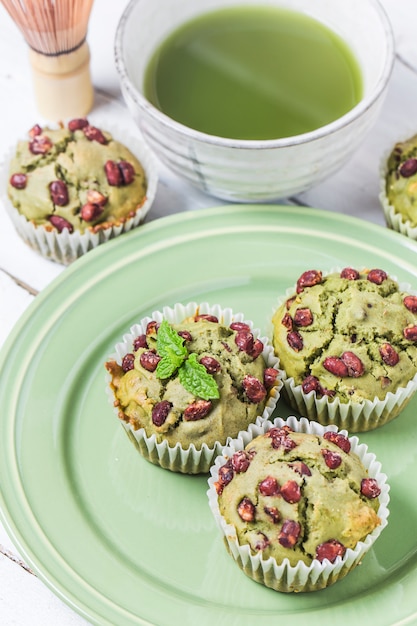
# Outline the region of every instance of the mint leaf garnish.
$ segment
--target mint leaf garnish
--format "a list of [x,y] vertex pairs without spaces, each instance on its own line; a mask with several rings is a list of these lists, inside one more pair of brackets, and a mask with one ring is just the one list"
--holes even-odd
[[170,325],[167,320],[163,320],[159,327],[157,335],[157,345],[156,343],[157,352],[161,358],[156,369],[156,373],[159,378],[169,378],[181,365],[187,357],[188,353],[186,348],[183,344],[184,340],[178,334]]
[[170,378],[179,367],[169,358],[166,356],[159,361],[156,370],[156,374],[158,378],[165,379]]
[[215,379],[207,372],[206,368],[197,361],[197,356],[193,353],[189,357],[181,366],[179,370],[179,378],[180,382],[187,391],[206,400],[219,398],[219,391]]
[[184,345],[184,340],[172,327],[166,320],[163,320],[158,329],[158,333],[156,337],[156,349],[159,355],[163,358],[165,356],[173,362],[175,361],[179,364],[177,366],[178,368],[187,357],[187,349]]

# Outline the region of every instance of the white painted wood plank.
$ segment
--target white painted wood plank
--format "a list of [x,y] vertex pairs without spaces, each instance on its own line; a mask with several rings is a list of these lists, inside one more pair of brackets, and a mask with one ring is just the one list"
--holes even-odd
[[54,594],[36,577],[10,558],[0,553],[0,622],[2,626],[83,626],[89,623],[64,603]]
[[24,289],[18,286],[12,278],[0,270],[0,347],[6,339],[22,313],[32,301],[34,296]]

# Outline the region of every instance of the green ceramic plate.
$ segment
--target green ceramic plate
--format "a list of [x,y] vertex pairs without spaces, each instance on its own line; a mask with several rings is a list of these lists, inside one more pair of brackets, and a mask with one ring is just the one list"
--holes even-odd
[[[307,268],[330,269],[337,266],[380,267],[417,288],[417,246],[405,237],[363,221],[331,213],[294,207],[230,206],[181,214],[155,221],[94,250],[71,266],[33,302],[13,331],[0,356],[0,462],[2,519],[21,553],[56,594],[93,623],[113,626],[139,624],[166,626],[268,626],[279,623],[316,626],[335,624],[409,624],[417,620],[417,401],[413,401],[397,420],[361,438],[379,458],[391,484],[391,513],[388,526],[361,566],[330,589],[310,594],[286,595],[271,591],[245,577],[226,552],[206,502],[206,478],[172,474],[141,459],[115,419],[104,390],[104,361],[118,339],[135,321],[168,303],[208,300],[243,312],[265,332],[277,297]],[[275,414],[290,414],[282,400]]]

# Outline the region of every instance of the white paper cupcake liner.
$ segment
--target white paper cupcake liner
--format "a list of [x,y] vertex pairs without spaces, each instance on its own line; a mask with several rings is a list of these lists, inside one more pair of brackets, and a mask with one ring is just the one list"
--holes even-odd
[[395,207],[389,203],[386,192],[386,181],[388,160],[392,150],[392,148],[383,155],[380,163],[379,182],[379,200],[382,207],[386,223],[389,228],[406,236],[413,240],[417,240],[417,226],[413,226],[410,221],[405,218],[401,213],[397,211]]
[[287,558],[280,564],[272,557],[265,560],[260,552],[253,556],[248,544],[239,544],[235,527],[227,523],[220,513],[215,485],[218,479],[218,471],[236,451],[244,449],[254,438],[265,433],[271,428],[287,425],[294,431],[314,434],[322,436],[328,429],[349,436],[345,430],[338,431],[335,426],[326,428],[316,422],[291,416],[287,419],[277,418],[272,422],[268,421],[250,426],[247,432],[240,433],[236,439],[229,441],[211,467],[207,493],[210,508],[229,552],[246,575],[258,582],[277,591],[286,592],[309,592],[325,588],[341,579],[359,564],[387,525],[389,513],[389,487],[386,476],[381,469],[381,465],[365,444],[359,442],[357,436],[349,437],[351,452],[358,455],[370,477],[376,479],[381,490],[379,498],[379,508],[377,512],[381,522],[363,541],[358,542],[354,549],[348,548],[343,557],[338,556],[333,564],[326,559],[322,562],[314,558],[310,566],[301,561],[293,567]]
[[14,207],[7,194],[10,164],[17,146],[10,147],[0,168],[0,201],[13,223],[16,230],[25,243],[44,257],[65,265],[70,264],[81,256],[99,245],[135,228],[144,220],[155,198],[158,182],[157,167],[153,156],[143,140],[131,135],[130,131],[102,120],[89,116],[91,123],[110,133],[114,138],[122,143],[137,157],[144,169],[147,180],[147,187],[146,196],[143,203],[137,210],[134,216],[121,223],[93,232],[88,230],[83,233],[75,230],[71,233],[65,228],[61,233],[54,230],[48,231],[41,225],[37,226],[31,222]]
[[[261,337],[259,329],[254,329],[251,321],[244,319],[243,313],[235,313],[229,308],[223,308],[217,304],[213,304],[191,302],[185,305],[178,303],[172,307],[166,306],[160,311],[154,311],[150,317],[143,318],[139,323],[132,326],[129,332],[123,336],[123,341],[115,345],[115,353],[111,355],[109,360],[116,360],[120,365],[125,354],[132,352],[134,339],[139,335],[146,333],[147,324],[154,319],[159,323],[164,319],[173,324],[179,323],[188,317],[195,315],[197,311],[201,314],[208,314],[215,315],[223,325],[228,326],[233,322],[244,322],[248,324],[255,338],[260,338],[264,345],[262,355],[267,367],[275,367],[279,373],[273,387],[269,392],[268,399],[262,414],[257,417],[256,423],[262,423],[271,416],[279,399],[282,386],[282,373],[279,367],[279,360],[275,355],[272,347],[266,337]],[[192,474],[207,473],[215,457],[220,453],[225,442],[218,442],[212,447],[205,444],[198,450],[193,443],[187,448],[183,448],[179,442],[174,447],[165,440],[158,442],[156,434],[148,436],[143,428],[136,430],[118,417],[118,420],[122,425],[132,442],[144,458],[151,462],[171,471]],[[110,387],[111,375],[106,373],[106,387],[110,404],[114,404],[114,396]],[[117,416],[119,411],[113,407]]]
[[[370,431],[380,427],[396,418],[407,405],[417,390],[417,373],[410,379],[405,387],[398,388],[395,393],[387,392],[385,398],[381,400],[376,397],[372,400],[365,399],[360,402],[341,402],[338,397],[331,398],[324,396],[318,397],[314,391],[305,394],[301,385],[296,384],[293,377],[289,377],[283,368],[283,383],[282,396],[289,405],[302,416],[326,426],[333,424],[339,428],[354,433]],[[279,298],[273,313],[290,297],[294,294],[294,285],[286,290],[285,296]],[[417,295],[408,283],[398,283],[400,291],[413,295]],[[342,268],[335,268],[328,271],[322,271],[323,277],[333,273],[339,273]],[[389,275],[393,280],[398,281],[395,276]]]

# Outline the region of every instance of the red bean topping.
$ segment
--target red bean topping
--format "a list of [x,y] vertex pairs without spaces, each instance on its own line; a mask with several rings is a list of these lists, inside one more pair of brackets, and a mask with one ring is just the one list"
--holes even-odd
[[263,384],[255,377],[251,375],[247,374],[242,381],[242,385],[247,398],[251,402],[256,404],[262,402],[266,396],[267,392]]
[[128,353],[123,357],[122,362],[122,368],[124,372],[127,372],[133,369],[134,369],[134,364],[135,358],[134,354],[130,353]]
[[265,506],[264,508],[264,512],[271,518],[272,523],[277,524],[281,519],[281,515],[277,507],[269,507]]
[[112,160],[108,160],[104,165],[104,169],[107,181],[110,186],[120,187],[122,184],[122,175],[120,170],[116,162]]
[[108,141],[104,135],[101,130],[96,127],[86,124],[82,129],[87,139],[91,141],[96,141],[101,144],[104,145],[108,143]]
[[235,337],[235,342],[239,350],[250,354],[254,347],[254,338],[252,333],[244,330],[245,331],[238,331]]
[[297,281],[296,292],[298,293],[303,292],[304,288],[313,286],[320,283],[322,280],[322,272],[317,270],[308,270],[301,275]]
[[345,279],[352,280],[358,280],[360,277],[360,273],[355,269],[349,267],[345,267],[340,273],[340,277]]
[[297,503],[301,497],[301,492],[300,487],[296,481],[292,480],[288,480],[285,484],[281,486],[280,492],[285,501],[291,504]]
[[149,351],[143,352],[140,356],[140,363],[143,368],[150,372],[154,372],[158,364],[161,359],[161,357],[154,352],[150,350]]
[[287,311],[281,321],[281,324],[289,330],[291,331],[293,328],[293,320],[289,313]]
[[341,356],[341,360],[346,366],[348,370],[348,376],[353,377],[359,377],[363,375],[364,371],[364,366],[362,362],[359,357],[352,352],[346,350]]
[[251,330],[249,325],[243,322],[233,322],[230,324],[230,328],[233,330],[238,331],[245,331],[250,332]]
[[415,158],[410,158],[405,161],[399,166],[398,170],[401,176],[406,178],[410,177],[416,173],[417,171],[417,159]]
[[237,473],[242,473],[246,472],[250,464],[252,458],[245,450],[242,450],[235,452],[231,459],[232,469]]
[[264,346],[263,342],[259,339],[256,339],[254,342],[253,347],[249,354],[253,359],[254,360],[259,357],[259,355],[263,352]]
[[183,413],[183,417],[185,421],[196,421],[202,419],[206,417],[210,411],[212,407],[212,403],[210,400],[206,400],[200,399],[191,404],[187,406]]
[[246,522],[250,522],[254,521],[255,517],[255,508],[254,504],[250,500],[250,499],[246,497],[242,499],[237,508],[237,511],[242,520]]
[[302,385],[302,389],[305,394],[307,394],[311,392],[311,391],[315,391],[317,395],[323,395],[323,390],[319,382],[318,378],[312,375],[309,375],[303,380]]
[[338,357],[334,356],[329,356],[324,359],[323,363],[323,367],[328,371],[338,377],[348,377],[348,368],[346,364]]
[[295,461],[291,463],[289,463],[289,467],[290,467],[301,476],[312,476],[311,471],[309,467],[303,462],[299,461]]
[[332,431],[326,431],[323,436],[326,440],[333,442],[336,445],[346,453],[350,453],[351,445],[349,439],[345,436],[339,433]]
[[280,490],[278,482],[275,477],[268,476],[259,483],[258,488],[260,493],[264,496],[275,496],[279,494]]
[[371,269],[367,276],[367,280],[375,284],[379,285],[383,283],[388,277],[387,273],[384,271],[380,269]]
[[270,367],[269,367],[264,370],[264,385],[267,390],[271,389],[274,385],[276,380],[279,373],[277,369]]
[[77,118],[70,120],[68,123],[68,129],[72,132],[86,128],[89,124],[87,119],[85,118]]
[[343,557],[346,551],[346,549],[343,544],[336,540],[332,539],[317,546],[316,551],[316,557],[321,563],[324,559],[328,559],[333,564],[335,560],[339,556]]
[[107,197],[103,194],[97,190],[93,189],[89,189],[87,192],[87,201],[90,203],[95,204],[100,206],[104,206],[107,202]]
[[29,130],[29,132],[28,133],[31,138],[35,138],[34,137],[39,135],[42,133],[42,129],[40,125],[36,124]]
[[83,205],[80,211],[80,216],[84,221],[89,222],[93,221],[99,218],[103,212],[104,208],[97,204],[87,203]]
[[152,421],[154,425],[158,427],[162,426],[165,422],[172,407],[172,405],[168,400],[164,400],[159,402],[153,407],[152,412]]
[[119,168],[121,173],[122,179],[124,185],[128,185],[132,183],[134,181],[135,175],[135,171],[133,166],[130,162],[124,161],[120,161],[118,165]]
[[406,308],[412,312],[413,313],[417,313],[417,296],[411,295],[409,295],[404,297],[403,302]]
[[310,326],[313,322],[313,314],[309,308],[298,308],[295,312],[294,317],[294,321],[295,325],[303,327]]
[[289,451],[297,446],[296,442],[288,436],[288,433],[291,432],[284,427],[280,428],[273,427],[267,432],[265,436],[271,438],[271,444],[274,449],[279,449],[281,446],[285,451]]
[[10,181],[9,181],[11,185],[12,186],[17,189],[23,189],[26,187],[27,183],[27,177],[28,176],[23,173],[15,173],[10,177]]
[[197,322],[203,320],[210,322],[217,323],[219,322],[218,318],[214,315],[208,314],[199,314],[194,316],[194,321]]
[[155,335],[155,337],[157,333],[159,328],[159,323],[154,320],[151,320],[151,321],[147,323],[146,330],[146,335],[149,336]]
[[234,471],[232,466],[230,458],[224,465],[219,468],[218,473],[218,481],[216,481],[215,486],[217,494],[219,495],[222,493],[225,486],[230,483],[234,476]]
[[415,342],[417,341],[417,326],[415,325],[411,325],[405,328],[404,327],[403,333],[405,338],[410,341]]
[[391,344],[387,342],[380,346],[379,351],[381,357],[384,363],[390,366],[395,366],[399,361],[399,355],[398,353]]
[[257,538],[253,545],[252,546],[253,549],[259,551],[266,549],[270,544],[270,542],[268,538],[265,534],[260,531],[257,531]]
[[35,135],[29,143],[29,149],[32,154],[44,154],[48,153],[51,149],[53,145],[52,141],[47,136],[41,135]]
[[205,367],[206,371],[210,374],[214,374],[220,371],[221,367],[220,363],[215,358],[208,356],[204,356],[200,358],[199,362]]
[[323,449],[322,448],[321,453],[327,466],[331,469],[335,469],[341,465],[342,461],[341,455],[328,449]]
[[68,204],[69,200],[68,190],[67,186],[65,182],[61,180],[56,180],[49,183],[49,188],[52,201],[55,205],[60,206],[64,206]]
[[281,545],[286,548],[293,548],[297,542],[301,532],[301,526],[298,522],[291,520],[285,520],[282,526],[280,534],[279,532],[278,540]]
[[190,332],[186,330],[180,330],[179,332],[178,330],[178,335],[182,338],[183,338],[185,342],[189,342],[192,341],[192,336]]
[[68,229],[69,233],[73,233],[73,228],[72,224],[62,217],[57,215],[49,215],[48,218],[49,222],[57,229],[60,234],[64,229]]
[[134,351],[136,351],[141,348],[148,348],[148,346],[145,334],[142,334],[135,338],[133,345]]
[[287,333],[287,342],[290,347],[296,352],[298,352],[302,350],[304,345],[302,337],[298,331],[292,331]]
[[294,296],[292,297],[287,299],[286,302],[286,309],[289,310],[294,302],[296,298],[296,296]]
[[369,499],[373,499],[379,496],[381,492],[381,490],[375,478],[364,478],[361,482],[361,491],[362,495],[363,495]]

